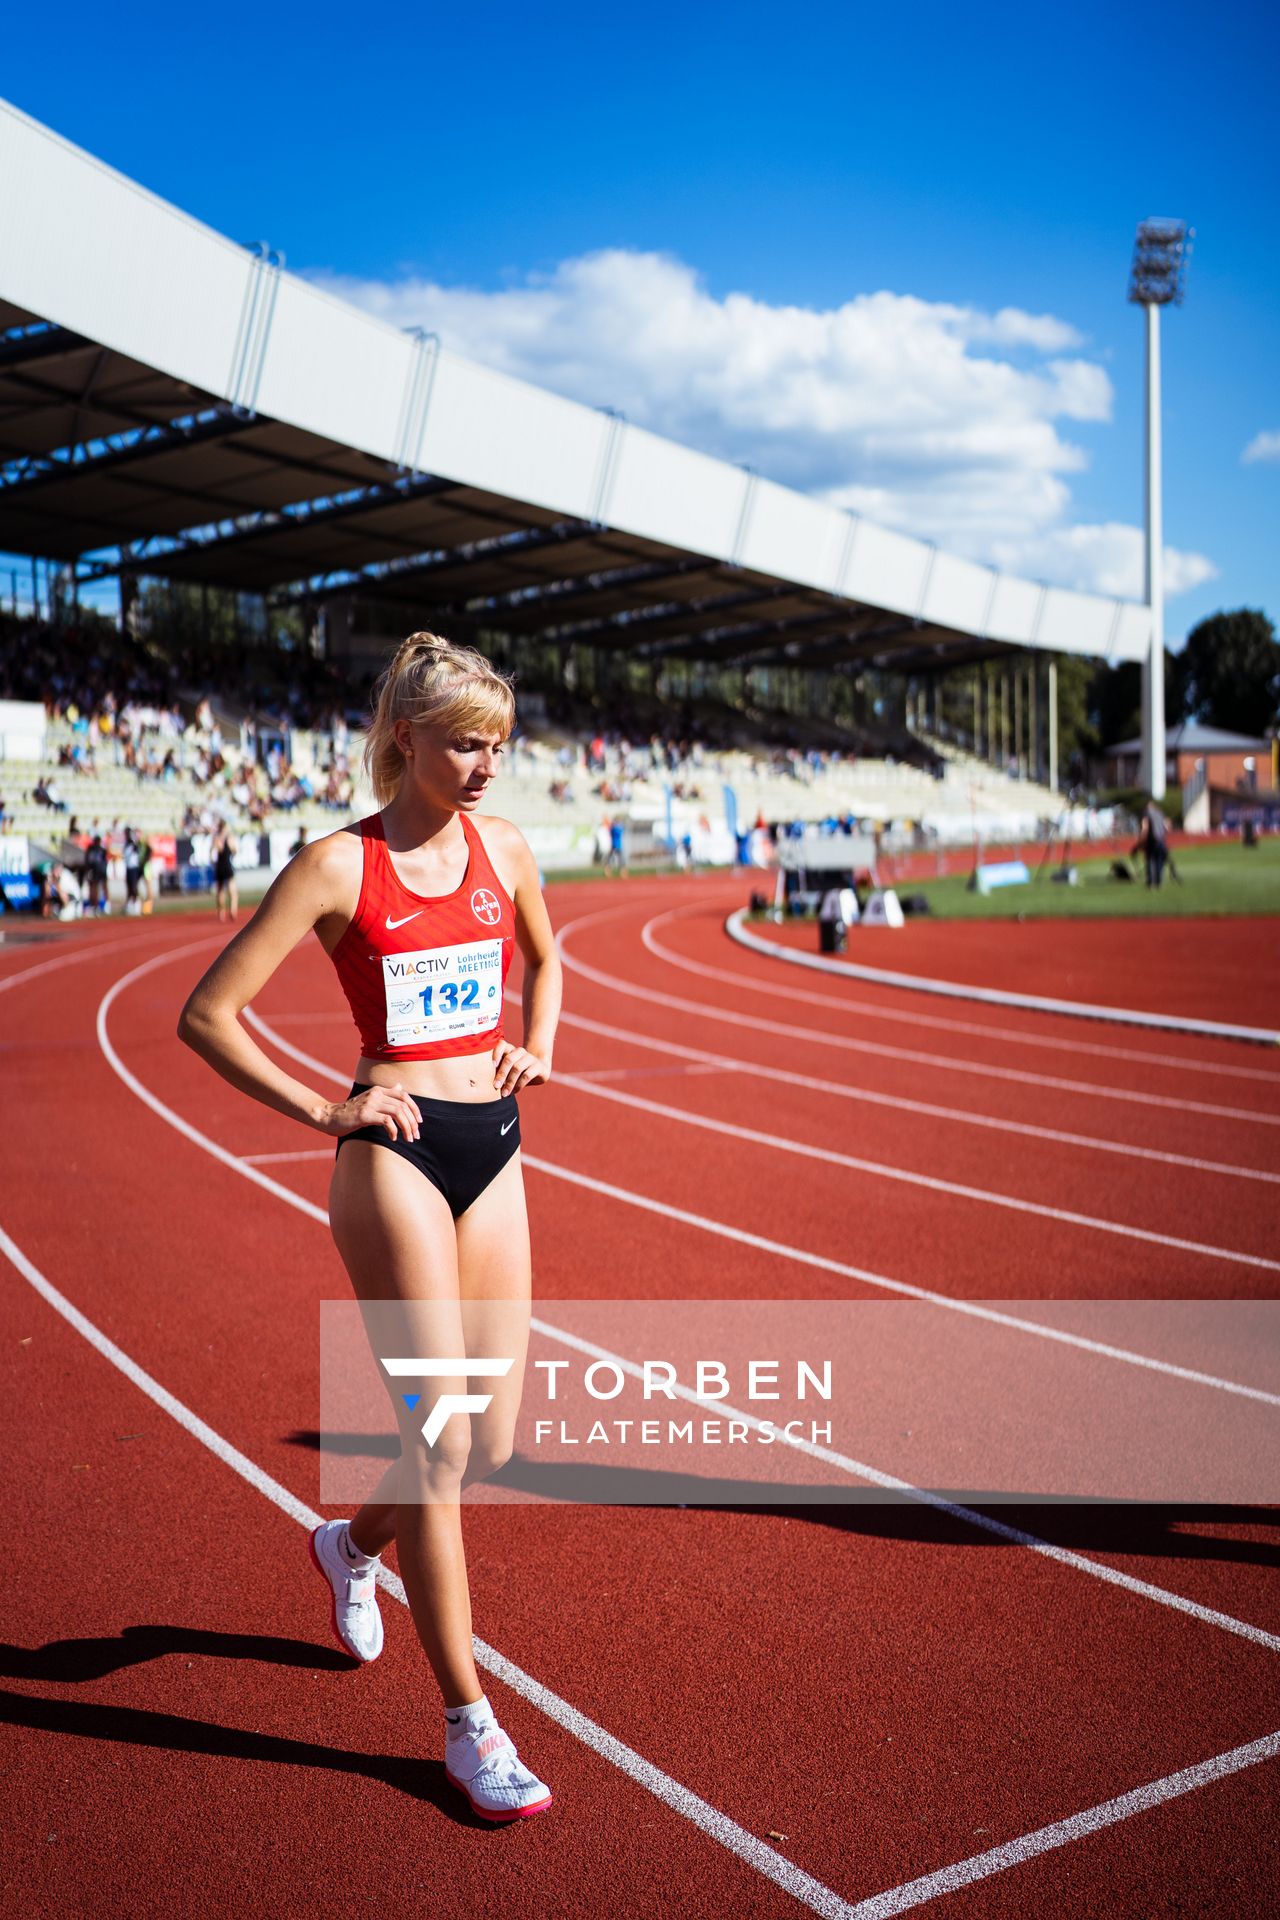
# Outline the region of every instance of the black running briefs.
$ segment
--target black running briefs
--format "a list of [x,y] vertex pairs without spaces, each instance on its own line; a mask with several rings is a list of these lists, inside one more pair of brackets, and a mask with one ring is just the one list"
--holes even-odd
[[[491,1183],[520,1145],[518,1104],[514,1094],[483,1102],[452,1102],[411,1094],[420,1114],[421,1128],[418,1140],[392,1139],[381,1125],[368,1126],[339,1137],[334,1156],[348,1140],[363,1140],[382,1146],[410,1161],[444,1196],[456,1221]],[[370,1083],[353,1083],[351,1096],[368,1090]]]

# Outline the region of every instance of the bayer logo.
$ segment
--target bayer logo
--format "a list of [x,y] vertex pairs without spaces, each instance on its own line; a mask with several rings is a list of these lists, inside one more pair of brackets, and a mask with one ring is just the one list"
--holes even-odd
[[501,917],[501,905],[494,893],[487,889],[481,888],[475,890],[471,897],[472,909],[478,919],[487,925],[495,925]]

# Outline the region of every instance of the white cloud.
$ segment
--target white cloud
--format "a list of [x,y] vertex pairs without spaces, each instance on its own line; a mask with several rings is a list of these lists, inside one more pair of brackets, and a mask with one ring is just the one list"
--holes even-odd
[[[318,284],[399,326],[425,326],[460,353],[594,405],[612,405],[639,424],[963,553],[1069,584],[1129,593],[1141,586],[1140,537],[1135,528],[1071,526],[1068,476],[1086,467],[1087,455],[1063,433],[1061,422],[1108,422],[1113,392],[1105,369],[1077,352],[1081,336],[1063,320],[1009,308],[992,313],[885,292],[859,295],[834,310],[772,305],[741,292],[715,299],[688,265],[668,255],[611,249],[570,259],[497,291],[447,287],[409,276],[388,284],[327,273],[311,275]],[[1170,555],[1170,593],[1212,576],[1212,564],[1200,555]]]
[[1280,431],[1260,431],[1244,449],[1241,458],[1243,463],[1269,462],[1280,461]]
[[[1141,529],[1115,522],[1098,525],[1078,525],[1056,528],[1022,541],[1006,551],[998,540],[991,557],[1001,565],[1016,566],[1040,577],[1110,595],[1141,599],[1144,592],[1144,542]],[[1203,555],[1165,547],[1163,555],[1163,584],[1168,599],[1217,577],[1217,568]]]

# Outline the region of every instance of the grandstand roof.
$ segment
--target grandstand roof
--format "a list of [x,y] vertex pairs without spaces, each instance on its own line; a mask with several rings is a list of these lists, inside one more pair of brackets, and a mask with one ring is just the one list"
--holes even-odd
[[0,547],[79,563],[82,576],[127,571],[255,591],[325,597],[353,591],[402,604],[414,622],[485,628],[703,658],[822,665],[855,660],[926,670],[1014,647],[1136,660],[1145,652],[1150,624],[1145,606],[1052,588],[977,565],[444,350],[432,336],[404,334],[287,273],[271,249],[237,246],[1,101],[0,105]]

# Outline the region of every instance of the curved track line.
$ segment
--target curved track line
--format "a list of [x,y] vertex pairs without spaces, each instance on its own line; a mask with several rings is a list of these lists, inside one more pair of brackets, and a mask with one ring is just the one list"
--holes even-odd
[[[752,1248],[909,1298],[1092,1353],[1278,1407],[1280,1395],[1159,1359],[901,1281],[732,1226],[527,1154],[522,1148],[523,1165],[595,1193]],[[332,1066],[288,1042],[250,1006],[244,1010],[246,1021],[280,1053],[344,1088],[350,1082]],[[294,1194],[294,1202],[328,1220]]]
[[[981,1022],[931,1014],[916,1008],[896,1009],[863,999],[820,993],[793,986],[787,996],[811,1005],[912,1026],[1078,1055],[1079,1041]],[[1233,1063],[1213,1063],[1141,1049],[1119,1047],[1094,1039],[1089,1050],[1096,1057],[1279,1085],[1280,1072]],[[646,923],[640,938],[654,955],[686,970],[755,991],[776,992],[771,982],[690,960],[658,942],[652,929],[707,909],[701,901],[665,911]]]
[[[1135,1159],[1159,1162],[1192,1170],[1280,1186],[1280,1174],[1272,1172],[1040,1126],[1029,1122],[1008,1120],[796,1073],[790,1070],[754,1064],[687,1045],[665,1042],[576,1015],[561,1013],[561,1023],[640,1048],[703,1064],[708,1068],[779,1083],[954,1123]],[[603,1075],[574,1075],[575,1082]],[[506,995],[513,1005],[519,1004],[517,995]]]
[[[754,1016],[750,1024],[761,1031],[815,1045],[975,1075],[1038,1088],[1080,1094],[1092,1099],[1108,1099],[1130,1104],[1280,1127],[1280,1115],[1147,1093],[1042,1074],[846,1036]],[[743,1015],[641,986],[600,970],[569,952],[566,935],[602,918],[615,917],[627,910],[619,908],[576,919],[556,937],[565,967],[611,990],[649,1003],[742,1028]],[[674,963],[737,985],[776,994],[775,987],[680,959]]]
[[1091,1004],[945,981],[927,976],[872,968],[793,950],[752,933],[743,925],[748,910],[742,907],[726,918],[725,931],[738,943],[769,958],[819,971],[864,980],[883,986],[1080,1019],[1129,1025],[1273,1047],[1280,1044],[1280,1034],[1272,1030]]
[[709,1117],[562,1073],[555,1076],[559,1085],[682,1124],[865,1174],[1057,1222],[1267,1271],[1280,1272],[1280,1260],[1274,1260],[1051,1206],[869,1160]]
[[31,966],[13,970],[0,977],[0,993],[31,978],[64,966],[74,964],[115,951],[126,946],[137,945],[146,935],[122,937],[118,939],[90,945]]

